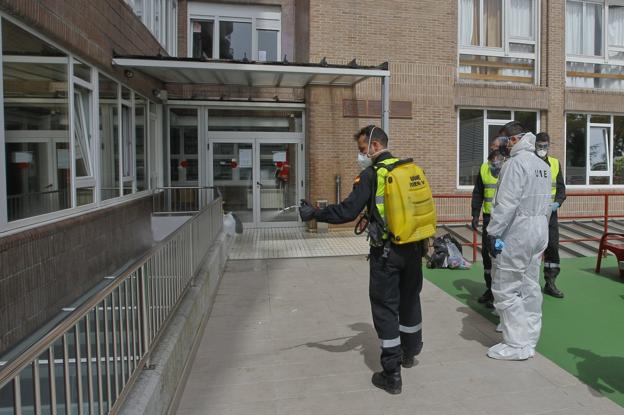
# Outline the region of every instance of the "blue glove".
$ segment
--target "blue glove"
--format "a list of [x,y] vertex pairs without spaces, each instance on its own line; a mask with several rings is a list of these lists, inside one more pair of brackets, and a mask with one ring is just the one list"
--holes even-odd
[[488,236],[489,243],[490,249],[490,255],[495,258],[496,258],[497,255],[501,253],[504,248],[505,245],[503,240],[492,236]]
[[496,239],[495,242],[495,250],[499,251],[500,252],[503,250],[505,245],[504,241],[500,239]]
[[555,203],[551,203],[550,207],[552,212],[556,212],[560,206],[561,205],[557,202],[553,202]]

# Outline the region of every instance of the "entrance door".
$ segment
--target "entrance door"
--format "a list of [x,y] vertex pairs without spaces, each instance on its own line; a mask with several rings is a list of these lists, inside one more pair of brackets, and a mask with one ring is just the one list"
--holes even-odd
[[248,226],[256,227],[267,226],[300,226],[298,211],[290,207],[296,205],[302,190],[300,167],[301,147],[298,140],[287,142],[270,139],[215,139],[209,141],[209,184],[218,187],[223,197],[225,212],[232,211]]

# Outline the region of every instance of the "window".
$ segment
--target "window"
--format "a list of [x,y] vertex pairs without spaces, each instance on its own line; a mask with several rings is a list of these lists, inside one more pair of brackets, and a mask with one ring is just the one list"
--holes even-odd
[[99,130],[100,144],[100,196],[101,200],[105,200],[120,196],[119,175],[118,106],[119,88],[116,82],[100,74],[99,77],[99,112],[100,126]]
[[[0,148],[5,152],[0,162],[0,199],[5,201],[0,206],[0,231],[58,217],[75,212],[78,207],[86,209],[100,205],[101,201],[147,189],[149,174],[146,153],[150,145],[145,116],[153,105],[130,89],[107,77],[75,57],[4,18],[0,18],[2,34],[2,53],[3,91],[0,101],[4,115],[4,128],[0,132]],[[159,112],[150,117],[150,125],[160,125]]]
[[136,95],[135,100],[135,165],[136,190],[139,191],[148,190],[147,179],[148,148],[146,140],[146,127],[147,123],[146,119],[147,115],[147,104],[145,98]]
[[281,53],[281,12],[279,7],[273,6],[256,6],[228,5],[192,2],[189,5],[189,44],[188,55],[195,58],[239,60],[274,61],[279,61]]
[[136,15],[151,32],[171,56],[177,56],[177,19],[178,17],[177,0],[124,0],[132,9]]
[[169,145],[170,155],[170,182],[172,186],[197,186],[199,178],[198,147],[198,110],[195,108],[172,108],[170,111],[170,141]]
[[302,112],[298,111],[249,110],[241,110],[209,109],[208,127],[210,131],[239,131],[292,132],[302,132],[303,127],[302,118]]
[[536,62],[538,15],[539,5],[538,0],[459,0],[459,78],[468,80],[525,83],[536,83]]
[[[71,208],[71,181],[69,109],[68,94],[69,87],[68,70],[69,57],[64,53],[4,19],[2,25],[2,45],[5,129],[4,134],[6,201],[7,221],[12,221]],[[28,59],[35,55],[37,60]]]
[[534,111],[464,109],[460,109],[458,120],[459,138],[458,155],[458,186],[473,186],[479,172],[481,164],[487,160],[489,144],[497,137],[502,126],[513,120],[519,121],[530,131],[535,133],[539,130],[538,119],[538,113]]
[[195,20],[192,24],[192,48],[193,46],[192,57],[199,58],[210,59],[213,57],[214,39],[214,21],[205,21]]
[[566,119],[566,183],[570,185],[624,185],[624,116],[573,114],[567,114]]
[[566,5],[566,26],[567,86],[589,88],[624,89],[624,78],[622,77],[624,61],[624,2],[620,0],[567,0]]

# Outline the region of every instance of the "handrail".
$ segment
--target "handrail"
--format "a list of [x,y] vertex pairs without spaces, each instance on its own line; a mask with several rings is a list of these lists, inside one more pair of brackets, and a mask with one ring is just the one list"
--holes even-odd
[[[70,312],[68,316],[19,354],[0,367],[0,390],[12,385],[14,409],[22,407],[20,391],[20,377],[26,368],[32,367],[32,376],[39,376],[39,365],[47,364],[49,372],[49,406],[55,405],[56,398],[52,393],[57,381],[53,374],[58,364],[55,346],[60,341],[63,345],[63,356],[61,363],[64,373],[66,404],[88,405],[92,410],[96,404],[101,409],[105,404],[108,412],[114,412],[119,408],[128,388],[148,359],[153,347],[201,266],[210,245],[222,228],[222,198],[216,198],[202,207],[200,211],[177,230],[156,244],[134,261],[107,285]],[[35,383],[33,409],[39,414],[42,406],[39,379],[33,379]],[[73,358],[76,372],[73,378],[68,375]],[[87,358],[86,373],[81,374],[83,358]],[[82,382],[88,382],[88,393],[82,391]],[[73,400],[68,398],[74,393],[71,382],[78,391]],[[98,370],[97,380],[93,379],[93,370]],[[44,361],[39,357],[47,353],[48,358]],[[103,385],[102,375],[106,377],[107,384]],[[87,355],[82,357],[86,348]],[[83,380],[82,375],[89,376]]]
[[[558,217],[565,220],[586,219],[602,219],[603,223],[603,234],[609,231],[609,219],[620,218],[624,218],[624,204],[615,206],[619,209],[614,212],[613,206],[610,206],[610,199],[624,197],[624,192],[616,190],[610,191],[566,192],[567,200],[563,207],[559,210]],[[438,218],[438,223],[443,224],[469,224],[471,220],[471,211],[469,203],[461,206],[454,205],[449,207],[443,205]],[[440,204],[444,200],[462,199],[467,200],[471,199],[471,193],[456,193],[452,194],[444,193],[432,195]],[[477,249],[481,245],[478,240],[478,231],[472,230],[472,241],[461,244],[472,247],[472,255],[473,263],[477,258]],[[569,243],[593,241],[599,241],[599,237],[592,238],[587,237],[581,238],[567,238],[560,239],[559,243]],[[583,202],[585,209],[570,207],[570,204],[576,199],[586,199],[588,198],[599,198],[596,200],[587,200]],[[443,215],[450,211],[451,214]]]

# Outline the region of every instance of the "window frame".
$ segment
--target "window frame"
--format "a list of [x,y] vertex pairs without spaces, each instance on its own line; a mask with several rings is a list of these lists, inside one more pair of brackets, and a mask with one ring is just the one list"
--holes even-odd
[[[486,108],[480,107],[473,107],[464,106],[460,107],[457,107],[456,114],[456,189],[462,191],[471,191],[474,187],[474,185],[464,185],[460,184],[460,110],[482,110],[484,115],[482,129],[483,127],[483,159],[482,163],[487,161],[488,151],[488,134],[490,126],[503,126],[507,123],[516,119],[516,113],[521,112],[530,112],[536,114],[536,129],[539,133],[541,121],[541,111],[534,109],[520,109],[498,108],[490,107]],[[511,114],[511,119],[502,119],[488,118],[488,111],[509,111]]]
[[620,60],[616,59],[609,59],[609,55],[611,51],[620,52],[624,52],[624,45],[611,47],[608,37],[609,15],[609,6],[614,5],[624,6],[624,0],[566,0],[565,5],[565,33],[567,33],[568,26],[567,15],[567,7],[570,2],[583,4],[583,18],[586,14],[586,4],[588,3],[601,5],[603,9],[602,16],[603,22],[603,26],[601,34],[602,38],[602,56],[591,57],[583,55],[568,54],[567,48],[565,52],[566,56],[566,62],[608,65],[617,65],[624,66],[624,59]]
[[[541,0],[533,0],[533,32],[534,40],[518,38],[512,38],[508,32],[511,18],[510,13],[511,8],[510,4],[511,0],[501,0],[502,4],[501,39],[503,47],[497,48],[482,46],[462,45],[460,37],[461,29],[461,21],[458,15],[458,34],[457,43],[458,47],[457,64],[458,69],[461,66],[460,55],[471,55],[487,57],[513,58],[520,59],[529,59],[533,60],[533,71],[534,85],[539,85],[540,81],[540,54],[539,47],[541,40]],[[510,49],[510,43],[532,45],[534,46],[534,53],[516,52],[512,52]],[[484,28],[483,19],[479,19],[479,30],[480,42],[484,43]],[[479,2],[480,12],[482,17],[483,6],[485,0],[474,0]],[[460,11],[461,0],[458,0],[458,14]],[[461,79],[459,70],[457,72],[458,81]]]
[[[4,102],[17,102],[20,98],[4,99],[4,83],[0,81],[0,201],[0,237],[46,223],[115,205],[121,204],[134,199],[146,196],[153,189],[151,181],[147,181],[147,190],[136,192],[136,174],[132,175],[132,193],[102,201],[100,197],[101,180],[100,167],[99,98],[99,75],[105,76],[117,84],[119,92],[118,98],[118,109],[121,104],[121,88],[124,87],[131,91],[131,105],[130,109],[131,127],[134,128],[134,90],[116,79],[111,75],[101,72],[86,60],[70,52],[45,36],[5,13],[0,12],[0,49],[2,44],[2,35],[1,28],[5,21],[9,22],[42,41],[57,49],[66,55],[62,57],[4,56],[0,52],[0,76],[3,76],[4,62],[12,62],[39,63],[43,61],[54,63],[63,63],[67,65],[67,92],[69,148],[71,204],[69,208],[15,220],[8,222],[7,190],[6,186],[7,174],[5,157],[7,138],[5,129],[4,110]],[[90,151],[92,175],[76,177],[75,156],[75,147],[76,143],[74,114],[75,108],[75,85],[91,90],[90,108],[92,141],[90,145]],[[78,189],[93,187],[93,203],[78,206],[77,201]],[[76,61],[90,69],[91,81],[87,82],[74,74],[74,65]],[[158,143],[151,143],[157,138],[151,136],[150,125],[145,123],[145,143],[148,153]],[[146,112],[151,113],[153,105],[156,110],[160,106],[145,97]],[[150,164],[148,162],[146,176],[151,177],[152,173]],[[134,134],[131,128],[129,137],[134,147]],[[132,167],[136,161],[133,151],[130,162]],[[162,122],[162,111],[156,111],[157,116]],[[120,152],[119,170],[122,162]],[[124,184],[120,177],[120,188]]]
[[[91,135],[91,141],[86,141],[88,163],[92,174],[85,176],[76,176],[76,154],[74,153],[72,159],[73,166],[72,175],[74,183],[72,194],[72,206],[77,206],[77,193],[79,189],[92,187],[94,192],[96,192],[97,180],[96,178],[100,160],[96,161],[95,153],[97,132],[96,131],[97,126],[94,121],[98,119],[95,114],[97,110],[97,101],[95,100],[97,87],[97,70],[93,67],[71,56],[71,71],[70,100],[69,98],[71,108],[68,115],[72,121],[70,124],[71,133],[75,141],[75,116],[74,112],[76,108],[75,104],[76,94],[75,86],[77,85],[89,91],[89,111],[83,115],[90,118],[89,128],[84,133]],[[80,78],[73,73],[73,67],[77,62],[90,68],[90,83]],[[92,203],[86,205],[91,205],[97,203],[97,197],[94,195]],[[75,152],[75,143],[72,151]]]
[[187,10],[187,57],[193,58],[193,21],[213,21],[213,55],[211,59],[220,59],[220,21],[229,22],[251,23],[251,57],[247,57],[251,61],[258,61],[258,30],[268,30],[277,32],[277,61],[282,62],[282,13],[280,8],[277,12],[279,6],[241,5],[228,5],[222,4],[189,2]]
[[[614,117],[624,117],[624,114],[605,113],[581,111],[567,111],[565,114],[564,137],[566,137],[564,148],[564,159],[562,163],[562,169],[564,169],[564,178],[567,180],[565,168],[567,170],[567,126],[568,128],[567,117],[568,114],[577,114],[586,115],[585,158],[585,178],[586,176],[585,184],[566,184],[566,187],[574,189],[593,189],[597,188],[608,189],[620,189],[624,188],[624,183],[620,184],[614,184],[614,133],[615,126]],[[608,153],[608,171],[591,171],[589,150],[590,142],[590,131],[591,127],[604,127],[609,128]],[[610,119],[610,124],[602,123],[591,123],[591,115],[607,115]],[[590,184],[590,177],[609,177],[609,184]]]

